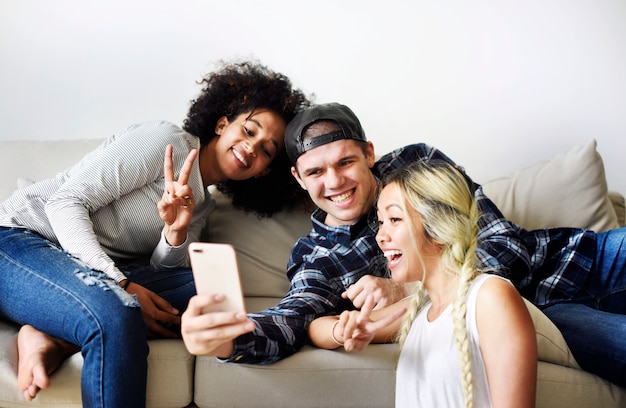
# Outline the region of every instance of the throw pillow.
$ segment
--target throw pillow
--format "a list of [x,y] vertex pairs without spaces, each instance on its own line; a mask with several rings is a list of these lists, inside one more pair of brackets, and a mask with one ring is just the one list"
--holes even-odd
[[496,204],[508,219],[527,229],[536,229],[550,227],[575,227],[588,228],[599,232],[618,227],[617,217],[608,195],[608,191],[602,159],[596,149],[596,141],[592,140],[583,146],[575,146],[569,151],[558,155],[551,160],[538,163],[517,171],[509,176],[495,179],[483,184],[484,191]]

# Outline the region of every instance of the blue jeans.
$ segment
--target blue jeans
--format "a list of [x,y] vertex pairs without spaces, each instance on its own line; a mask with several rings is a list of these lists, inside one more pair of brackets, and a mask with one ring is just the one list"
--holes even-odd
[[[148,347],[146,327],[139,304],[134,297],[126,292],[114,281],[102,273],[91,269],[36,233],[25,230],[0,227],[0,316],[21,325],[29,324],[44,332],[80,347],[84,360],[81,379],[81,387],[83,407],[145,407]],[[145,282],[158,290],[164,290],[165,298],[172,301],[182,313],[186,305],[186,301],[195,292],[189,269],[177,274],[173,271],[143,273],[136,267],[132,274],[136,282]],[[173,283],[168,283],[168,275],[173,275]]]
[[619,229],[597,234],[597,252],[594,265],[587,283],[571,302],[557,304],[544,309],[543,312],[552,320],[562,333],[575,358],[583,369],[622,386],[626,386],[626,228]]

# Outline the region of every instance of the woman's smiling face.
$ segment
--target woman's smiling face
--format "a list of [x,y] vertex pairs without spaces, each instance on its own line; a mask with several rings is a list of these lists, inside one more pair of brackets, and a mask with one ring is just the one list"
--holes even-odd
[[222,173],[222,179],[243,180],[254,177],[265,175],[269,170],[269,166],[272,161],[283,149],[286,124],[282,117],[273,111],[263,109],[241,114],[231,122],[225,116],[219,119],[215,131],[218,136],[216,146],[216,158]]
[[426,237],[422,220],[422,216],[412,208],[407,208],[406,201],[397,183],[392,183],[382,189],[378,202],[378,218],[379,228],[376,238],[378,244],[388,261],[388,265],[393,279],[399,282],[412,282],[423,279],[424,271],[436,266],[440,259],[440,247]]

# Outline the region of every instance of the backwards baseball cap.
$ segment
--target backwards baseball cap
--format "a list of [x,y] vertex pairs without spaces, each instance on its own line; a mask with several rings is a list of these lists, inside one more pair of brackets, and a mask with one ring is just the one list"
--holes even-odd
[[[345,139],[352,139],[362,141],[367,141],[366,137],[359,120],[351,109],[344,105],[337,103],[327,103],[314,105],[298,113],[289,123],[286,128],[285,137],[285,146],[287,154],[292,164],[295,164],[298,157],[307,151],[322,145],[335,141]],[[322,120],[329,120],[334,122],[339,126],[340,130],[329,133],[311,137],[303,141],[303,135],[309,125]]]

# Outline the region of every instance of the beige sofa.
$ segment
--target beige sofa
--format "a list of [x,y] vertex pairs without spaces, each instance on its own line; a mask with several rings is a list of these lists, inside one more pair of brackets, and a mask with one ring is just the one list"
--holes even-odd
[[[150,340],[148,387],[148,406],[153,407],[347,407],[392,407],[394,399],[394,366],[397,350],[395,344],[375,345],[360,353],[320,350],[308,346],[285,360],[266,366],[223,364],[206,357],[195,358],[187,353],[181,341],[175,340]],[[544,226],[582,226],[602,230],[624,225],[624,196],[617,193],[608,193],[601,159],[596,150],[594,140],[583,146],[576,146],[551,160],[521,170],[511,176],[478,181],[483,183],[486,191],[509,218],[529,228]],[[217,195],[218,205],[205,230],[205,239],[233,243],[237,249],[248,310],[255,311],[271,305],[287,291],[288,285],[284,271],[290,249],[297,237],[308,232],[311,225],[307,213],[285,213],[263,220],[235,211],[222,196]],[[626,391],[578,368],[558,330],[541,312],[529,305],[535,323],[539,348],[537,407],[626,407]],[[47,177],[73,163],[97,144],[98,140],[64,141],[49,142],[33,141],[0,141],[0,200],[6,198],[17,186]],[[0,319],[0,407],[34,406],[59,407],[81,407],[79,379],[82,362],[80,354],[73,356],[53,375],[51,388],[41,392],[34,402],[27,403],[16,388],[16,326]],[[133,390],[119,390],[126,394]]]

